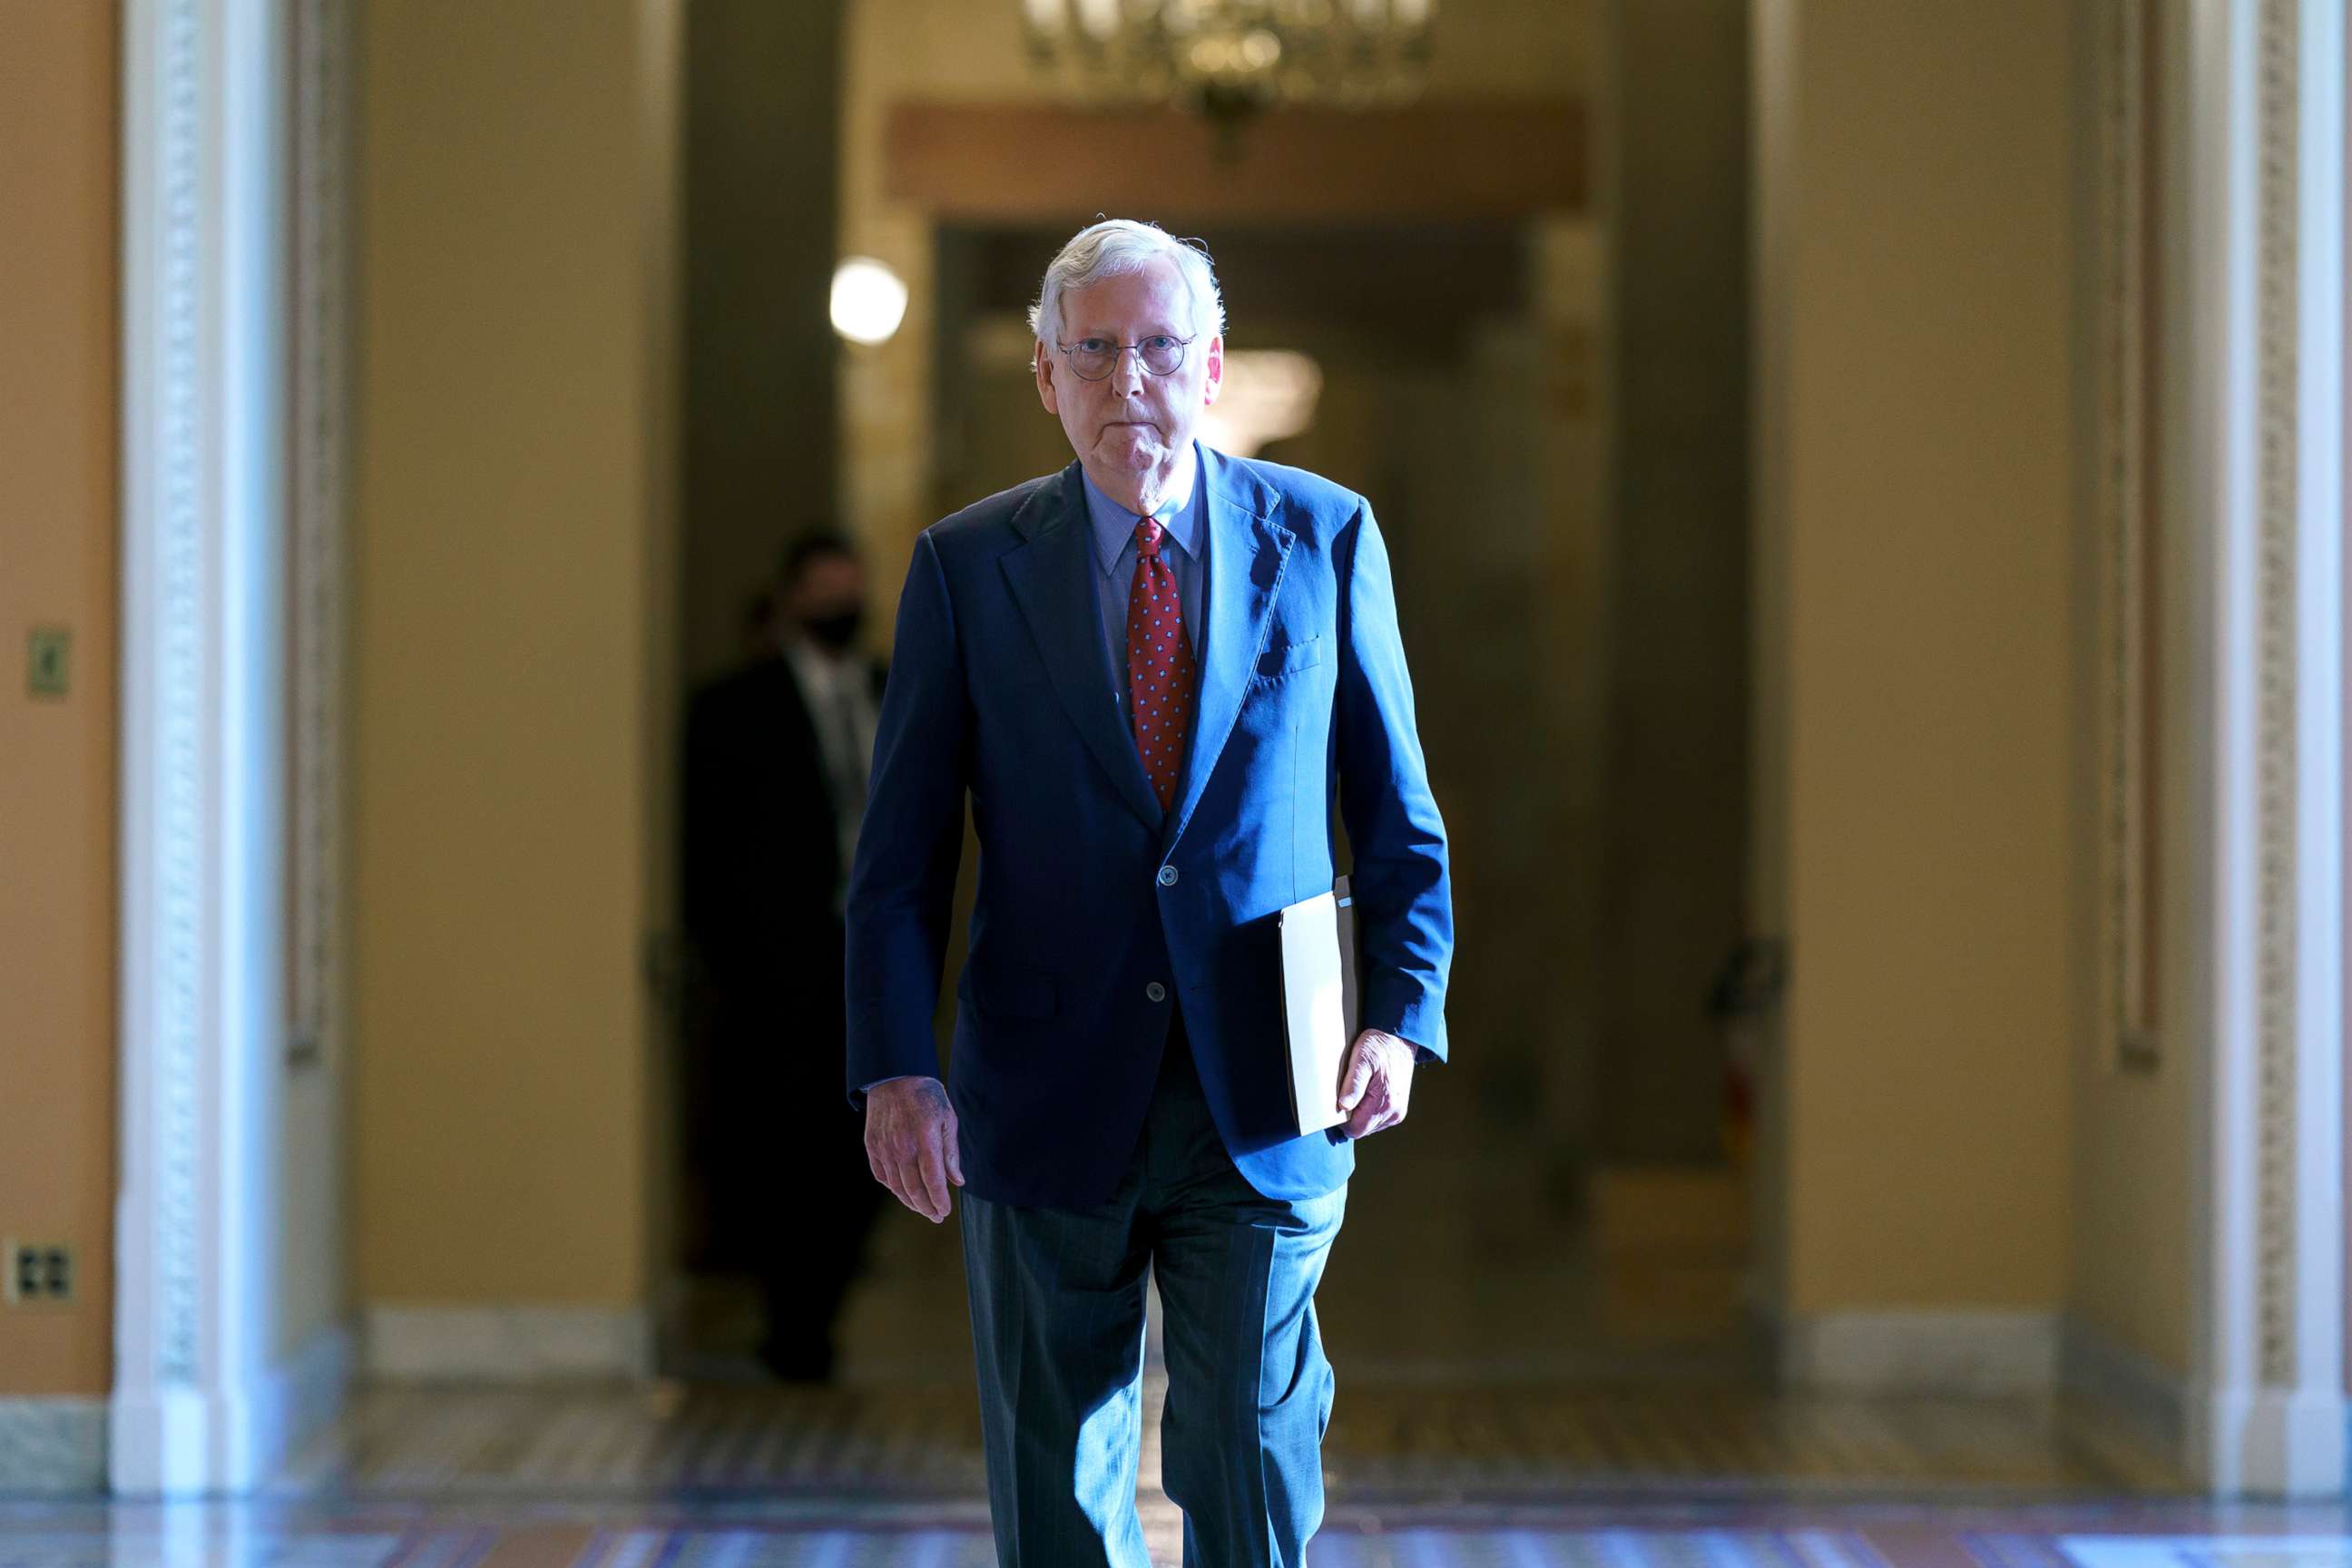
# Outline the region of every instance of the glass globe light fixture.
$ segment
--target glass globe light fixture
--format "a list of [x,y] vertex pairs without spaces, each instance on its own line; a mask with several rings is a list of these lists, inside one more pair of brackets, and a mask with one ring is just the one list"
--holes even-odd
[[908,287],[886,263],[869,257],[850,257],[840,263],[833,278],[830,297],[830,320],[835,331],[845,339],[867,347],[883,343],[894,336],[904,318],[908,300]]

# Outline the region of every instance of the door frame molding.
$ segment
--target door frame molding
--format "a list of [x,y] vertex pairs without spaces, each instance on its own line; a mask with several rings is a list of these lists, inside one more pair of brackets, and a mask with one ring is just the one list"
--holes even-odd
[[2184,591],[2193,653],[2185,745],[2200,851],[2190,868],[2189,1026],[2207,1045],[2191,1055],[2191,1264],[2188,1463],[2218,1493],[2339,1495],[2346,1484],[2344,1145],[2345,956],[2343,538],[2345,52],[2342,7],[2297,0],[2196,0],[2187,19],[2188,374],[2182,476],[2193,566]]
[[119,1119],[114,1383],[108,1407],[109,1481],[117,1494],[189,1495],[257,1486],[342,1399],[353,1357],[341,1323],[283,1347],[290,1105],[308,1117],[340,1091],[334,1075],[306,1070],[337,1030],[340,795],[341,314],[340,207],[318,198],[343,187],[349,0],[122,0],[121,689],[120,800]]

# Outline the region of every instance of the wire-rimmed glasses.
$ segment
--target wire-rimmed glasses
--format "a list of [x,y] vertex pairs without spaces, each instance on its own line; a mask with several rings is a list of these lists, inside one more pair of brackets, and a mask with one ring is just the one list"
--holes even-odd
[[1171,375],[1181,364],[1192,338],[1179,339],[1167,334],[1152,334],[1134,343],[1118,343],[1101,337],[1087,337],[1073,344],[1056,344],[1056,349],[1066,356],[1074,373],[1087,382],[1103,380],[1112,374],[1123,351],[1134,350],[1144,371],[1156,377]]

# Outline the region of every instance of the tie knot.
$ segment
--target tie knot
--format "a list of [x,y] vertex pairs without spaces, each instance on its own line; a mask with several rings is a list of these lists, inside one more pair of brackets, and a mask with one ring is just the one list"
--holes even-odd
[[1148,516],[1139,519],[1135,529],[1140,554],[1146,558],[1156,557],[1165,529],[1153,518]]

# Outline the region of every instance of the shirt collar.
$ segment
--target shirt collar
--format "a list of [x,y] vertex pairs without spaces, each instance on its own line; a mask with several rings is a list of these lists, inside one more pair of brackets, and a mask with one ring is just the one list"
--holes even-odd
[[[1107,574],[1113,570],[1123,549],[1132,542],[1139,515],[1108,498],[1080,468],[1099,568]],[[1172,501],[1155,514],[1171,538],[1186,555],[1197,561],[1201,558],[1197,545],[1202,512],[1199,500],[1205,479],[1205,458],[1196,439],[1193,447],[1195,469],[1192,483],[1181,501]]]
[[805,680],[828,689],[844,683],[853,661],[849,655],[831,655],[806,637],[784,639],[782,652]]

